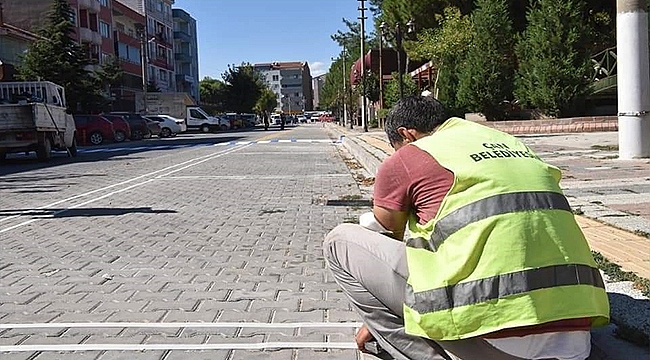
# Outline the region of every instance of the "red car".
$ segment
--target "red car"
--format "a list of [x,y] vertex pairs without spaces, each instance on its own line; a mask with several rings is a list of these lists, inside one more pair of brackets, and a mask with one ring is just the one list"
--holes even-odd
[[110,121],[98,115],[74,115],[74,119],[77,131],[77,140],[81,143],[86,143],[88,142],[94,145],[99,145],[108,140],[113,140],[115,132],[113,125]]
[[102,117],[110,121],[113,125],[115,133],[114,134],[114,141],[118,143],[126,140],[131,138],[131,131],[129,123],[125,119],[120,116],[107,114],[102,115]]

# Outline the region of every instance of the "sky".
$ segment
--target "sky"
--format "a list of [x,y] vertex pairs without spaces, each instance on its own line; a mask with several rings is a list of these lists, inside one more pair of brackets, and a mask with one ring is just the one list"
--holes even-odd
[[[281,61],[308,61],[312,76],[316,76],[327,72],[332,58],[338,56],[341,48],[329,37],[338,30],[344,30],[343,18],[356,21],[359,14],[358,8],[359,2],[355,0],[176,0],[172,8],[182,8],[197,20],[199,63],[199,78],[207,76],[220,79],[229,64],[253,63]],[[371,18],[369,10],[367,16]]]

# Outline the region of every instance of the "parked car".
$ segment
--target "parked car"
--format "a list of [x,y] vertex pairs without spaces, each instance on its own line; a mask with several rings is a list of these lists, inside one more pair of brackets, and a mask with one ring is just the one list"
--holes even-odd
[[113,125],[115,131],[114,136],[114,140],[119,143],[131,138],[131,131],[129,123],[121,116],[105,114],[101,116],[110,121]]
[[308,121],[307,117],[303,115],[299,115],[298,118],[298,122],[301,123],[307,123]]
[[176,118],[172,116],[168,115],[156,115],[158,116],[169,119],[174,122],[180,126],[180,131],[177,133],[182,133],[187,131],[188,128],[186,120],[182,118]]
[[144,138],[148,138],[151,136],[151,132],[148,127],[146,120],[141,115],[136,113],[122,112],[111,112],[110,115],[116,115],[120,116],[126,120],[129,124],[131,129],[131,140],[140,140]]
[[150,132],[150,136],[155,135],[159,137],[162,130],[162,128],[158,122],[152,120],[145,117],[146,118],[144,118],[147,124],[147,126]]
[[79,142],[84,143],[88,142],[94,145],[99,145],[107,141],[113,140],[115,132],[112,122],[101,116],[97,115],[74,115],[74,119],[77,130],[76,135]]
[[184,124],[184,120],[180,119],[175,119],[171,117],[164,115],[155,115],[151,116],[146,116],[146,118],[159,124],[161,129],[158,137],[165,138],[175,136],[179,133],[182,132],[182,128],[181,124]]

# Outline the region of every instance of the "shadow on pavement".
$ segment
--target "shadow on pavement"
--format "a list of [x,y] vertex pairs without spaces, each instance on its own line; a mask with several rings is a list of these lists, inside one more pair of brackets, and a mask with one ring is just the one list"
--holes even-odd
[[119,216],[133,213],[156,214],[165,214],[178,213],[174,210],[157,210],[150,207],[140,207],[136,208],[86,208],[64,209],[26,209],[0,210],[0,218],[7,216],[13,216],[20,215],[38,217],[60,218],[79,217]]

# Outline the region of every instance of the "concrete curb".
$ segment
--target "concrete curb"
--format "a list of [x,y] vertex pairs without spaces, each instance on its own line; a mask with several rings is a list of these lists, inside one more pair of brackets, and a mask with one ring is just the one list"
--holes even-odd
[[[593,353],[589,360],[615,360],[646,359],[650,358],[650,348],[646,349],[631,343],[616,338],[616,324],[640,331],[650,338],[650,300],[637,293],[632,297],[628,296],[631,284],[618,282],[606,282],[606,289],[610,297],[612,323],[606,328],[592,330],[592,339]],[[342,138],[342,144],[373,177],[381,163],[388,155],[355,136],[349,136],[335,127],[329,126],[325,129],[333,136]]]

